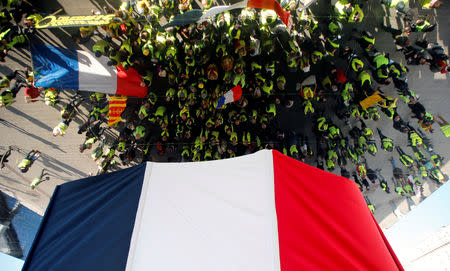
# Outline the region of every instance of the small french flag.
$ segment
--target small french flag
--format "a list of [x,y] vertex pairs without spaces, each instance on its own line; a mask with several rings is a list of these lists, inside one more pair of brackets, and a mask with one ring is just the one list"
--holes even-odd
[[98,58],[90,52],[79,50],[73,50],[41,44],[32,44],[31,49],[34,71],[37,72],[35,86],[39,87],[89,91],[100,92],[109,94],[144,97],[147,93],[147,87],[142,84],[142,77],[137,71],[132,68],[126,70],[120,65],[117,67],[107,65],[109,58],[103,56]]
[[242,95],[242,89],[240,85],[237,85],[230,90],[226,92],[223,96],[219,98],[217,106],[217,108],[221,108],[224,105],[235,101],[240,99]]

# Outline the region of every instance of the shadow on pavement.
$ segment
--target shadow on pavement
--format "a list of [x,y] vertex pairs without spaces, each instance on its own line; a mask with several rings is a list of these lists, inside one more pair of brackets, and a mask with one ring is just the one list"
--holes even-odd
[[42,161],[45,167],[47,168],[47,167],[59,172],[70,172],[75,174],[70,174],[68,175],[72,175],[76,174],[79,178],[87,177],[87,174],[81,171],[76,169],[65,163],[61,162],[50,156],[46,154],[41,153]]
[[[7,127],[12,128],[35,139],[56,149],[60,150],[60,151],[65,153],[65,151],[60,148],[59,147],[59,146],[41,137],[29,132],[22,128],[12,123],[2,119],[0,119],[0,124],[2,124]],[[51,128],[50,132],[52,130]]]
[[[27,195],[28,196],[35,198],[39,198],[39,196],[34,194],[34,193],[27,192],[19,189],[16,188],[18,187],[10,187],[2,183],[0,183],[0,186],[1,190],[7,191],[11,191],[9,192],[16,194],[16,192],[19,192]],[[6,178],[4,179],[8,179],[10,180],[12,179]],[[16,196],[15,198],[17,198]]]
[[34,124],[50,132],[53,131],[53,128],[33,117],[24,113],[13,107],[7,107],[8,110],[15,114],[24,118],[28,120]]

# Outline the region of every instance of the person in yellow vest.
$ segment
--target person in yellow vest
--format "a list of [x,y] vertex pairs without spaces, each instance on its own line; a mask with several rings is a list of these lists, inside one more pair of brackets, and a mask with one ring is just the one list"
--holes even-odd
[[316,111],[315,110],[310,100],[307,100],[302,103],[302,104],[304,108],[304,113],[305,115],[312,114]]
[[313,99],[315,96],[315,92],[316,88],[313,90],[311,86],[301,86],[301,97],[305,99],[306,100]]
[[355,4],[352,8],[351,12],[348,17],[348,21],[349,23],[362,22],[362,21],[364,17],[364,13],[360,6],[357,4]]
[[364,62],[360,59],[358,57],[354,57],[351,61],[351,66],[353,71],[357,73],[362,71],[364,67]]
[[341,97],[340,101],[343,106],[346,107],[350,106],[350,102],[352,101],[353,97],[353,87],[352,83],[348,82],[343,86],[343,88],[341,92]]
[[99,57],[103,55],[108,55],[110,44],[111,43],[106,40],[100,39],[93,45],[92,49],[96,57]]
[[5,27],[9,27],[13,25],[12,24],[11,21],[13,20],[13,16],[11,12],[10,12],[6,9],[2,9],[0,12],[0,26],[1,28]]
[[[59,100],[59,91],[54,88],[46,88],[44,94],[45,92],[44,96],[45,104],[50,106],[54,106]],[[45,89],[41,88],[41,92]]]
[[5,76],[7,77],[2,77],[0,80],[0,89],[9,87],[10,86],[11,78],[12,80],[15,76],[15,75],[13,76],[9,76],[11,77]]
[[26,156],[18,165],[17,167],[21,170],[22,173],[26,173],[32,165],[40,156],[40,151],[36,150],[31,150]]
[[72,118],[68,118],[70,119],[64,119],[54,128],[52,133],[54,137],[59,135],[63,136],[66,132],[69,126],[71,121],[72,121]]
[[266,111],[268,114],[269,119],[273,119],[276,115],[277,111],[276,109],[276,105],[274,104],[270,104],[266,109]]
[[443,2],[440,0],[420,0],[421,7],[425,9],[438,8],[443,5]]
[[266,9],[262,9],[260,12],[260,23],[263,27],[267,27],[272,25],[276,20],[277,19],[277,15],[275,11],[274,10]]
[[43,19],[42,15],[36,13],[30,15],[24,19],[24,24],[26,28],[25,28],[28,33],[32,33],[34,31],[34,27]]
[[366,71],[364,70],[360,72],[357,77],[359,83],[362,90],[367,91],[371,89],[371,85],[372,83],[370,74]]
[[0,95],[0,107],[5,107],[9,106],[13,103],[15,102],[15,96],[16,96],[11,90],[7,89],[8,90],[4,90]]
[[0,49],[1,57],[0,61],[4,62],[4,58],[6,57],[8,51],[12,49],[14,47],[20,47],[24,45],[24,44],[28,42],[28,38],[26,34],[22,30],[21,26],[13,26],[7,29],[3,29],[3,32],[0,33]]
[[323,59],[323,55],[322,53],[318,51],[314,51],[311,55],[311,60],[312,64],[317,64]]
[[414,32],[432,32],[435,28],[437,26],[436,22],[435,24],[431,24],[426,18],[423,18],[416,20],[417,21],[413,24],[411,24],[411,31]]
[[375,42],[375,38],[371,32],[367,31],[362,31],[360,34],[360,38],[357,39],[357,40],[360,45],[368,55],[371,55],[372,51],[373,53]]
[[83,26],[79,28],[79,33],[74,38],[76,43],[84,43],[88,41],[91,37],[97,33],[98,33],[96,27],[97,26]]
[[331,3],[331,4],[334,8],[334,10],[337,16],[337,18],[343,21],[349,20],[348,19],[348,17],[352,10],[352,8],[351,3],[350,3],[346,0],[332,0]]
[[316,121],[316,128],[319,133],[320,134],[324,134],[326,133],[328,129],[328,125],[327,121],[325,117],[318,117]]
[[410,9],[407,6],[409,0],[381,0],[381,2],[387,6],[389,8],[394,8],[399,12],[405,14],[407,14],[408,13]]
[[182,14],[187,11],[192,9],[191,1],[189,0],[180,0],[179,3],[178,8],[180,12],[180,14]]
[[410,129],[408,133],[411,146],[415,147],[417,146],[421,147],[423,142],[421,137],[412,129]]
[[436,119],[435,117],[435,122],[439,124],[441,131],[444,135],[446,137],[450,137],[450,124],[440,115],[438,115]]

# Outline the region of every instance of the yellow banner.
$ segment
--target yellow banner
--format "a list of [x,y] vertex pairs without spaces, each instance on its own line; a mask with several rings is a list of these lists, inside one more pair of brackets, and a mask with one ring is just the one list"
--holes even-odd
[[374,94],[361,101],[360,104],[361,106],[364,110],[383,100],[383,98],[377,94],[379,94],[379,92],[375,92]]
[[115,16],[113,13],[108,15],[98,15],[76,16],[47,16],[37,23],[35,27],[39,29],[46,28],[69,27],[93,26],[98,25],[108,25]]

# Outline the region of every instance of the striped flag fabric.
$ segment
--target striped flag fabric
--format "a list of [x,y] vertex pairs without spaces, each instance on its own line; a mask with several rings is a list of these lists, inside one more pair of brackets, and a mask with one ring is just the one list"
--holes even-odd
[[69,49],[40,44],[33,44],[31,47],[32,58],[36,81],[34,86],[39,87],[100,92],[108,94],[145,97],[147,93],[147,88],[142,82],[142,76],[133,68],[124,69],[121,65],[117,67],[107,65],[109,58],[104,56],[97,58],[93,53],[86,51]]
[[367,206],[355,182],[310,166],[288,157],[276,151],[264,150],[253,154],[225,160],[188,163],[145,163],[123,170],[66,183],[56,187],[37,235],[23,267],[23,271],[58,270],[94,270],[223,271],[266,271],[331,270],[335,271],[362,270],[404,270],[400,264]]
[[109,112],[108,125],[111,126],[122,120],[121,115],[124,110],[125,110],[127,103],[127,96],[113,96],[109,98]]
[[240,85],[237,85],[230,90],[226,92],[223,96],[219,98],[216,108],[220,108],[224,105],[235,101],[241,99],[242,93],[242,89]]

